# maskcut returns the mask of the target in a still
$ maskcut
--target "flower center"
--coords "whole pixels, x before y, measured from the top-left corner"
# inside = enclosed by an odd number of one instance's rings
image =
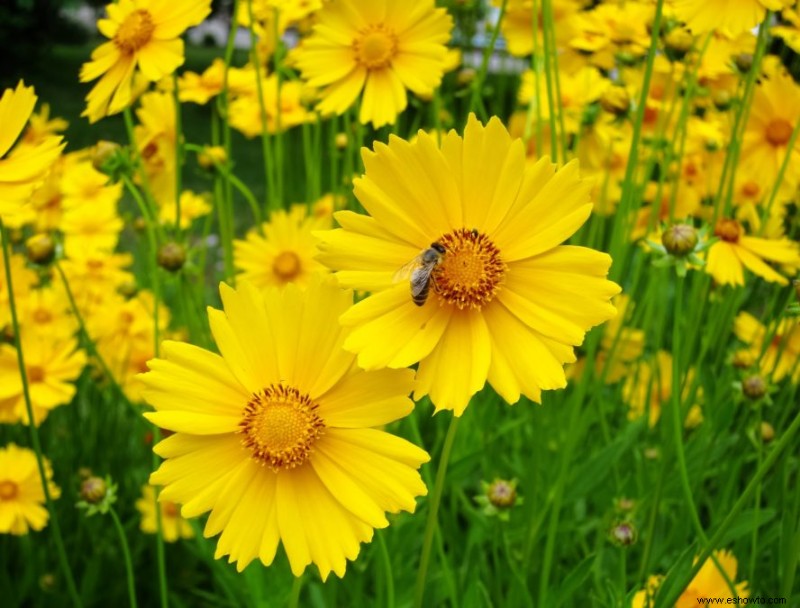
[[[758,196],[760,190],[760,186],[756,183],[752,181],[748,181],[742,188],[742,192],[746,197],[752,198]]]
[[[28,366],[27,369],[28,380],[30,383],[34,383],[43,382],[45,375],[45,370],[40,366],[32,365],[34,366]]]
[[[433,271],[433,286],[440,299],[461,309],[470,308],[479,310],[491,301],[497,292],[504,276],[507,267],[501,258],[499,250],[487,236],[474,230],[463,228],[444,235],[437,241],[446,249],[442,260]]]
[[[172,518],[176,518],[180,512],[179,507],[175,503],[167,501],[167,502],[163,503],[163,512],[167,517]]]
[[[114,42],[121,52],[128,54],[133,54],[149,42],[155,29],[152,17],[148,11],[140,9],[134,11],[128,15],[118,29],[113,39]]]
[[[243,444],[252,450],[253,458],[277,472],[282,469],[291,469],[301,465],[307,460],[315,442],[322,434],[325,428],[324,422],[316,413],[318,405],[312,402],[308,396],[291,387],[273,384],[254,395],[245,408],[244,415],[239,425],[243,436]]]
[[[766,130],[766,137],[770,144],[774,146],[782,146],[787,144],[791,137],[793,129],[791,124],[787,121],[783,119],[775,119],[770,122]]]
[[[18,485],[11,481],[2,481],[0,484],[0,501],[9,501],[14,499],[18,494]]]
[[[740,225],[736,220],[728,219],[721,219],[717,224],[713,233],[724,241],[728,242],[737,243],[742,233],[742,229]]]
[[[283,282],[288,282],[294,279],[300,274],[301,266],[301,262],[297,254],[291,251],[283,251],[275,257],[272,265],[272,269],[275,275]]]
[[[398,45],[397,37],[393,31],[382,24],[369,26],[361,31],[359,37],[353,41],[353,46],[358,63],[370,70],[381,69],[388,65],[397,53]]]
[[[43,324],[50,323],[53,319],[52,314],[47,310],[39,308],[35,310],[33,314],[33,319],[36,323]]]

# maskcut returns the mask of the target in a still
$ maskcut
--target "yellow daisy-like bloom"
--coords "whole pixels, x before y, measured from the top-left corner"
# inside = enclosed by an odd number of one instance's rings
[[[20,207],[30,196],[33,190],[42,182],[63,148],[60,137],[54,136],[46,137],[35,145],[22,145],[12,148],[25,127],[34,109],[37,98],[32,87],[26,87],[21,80],[15,89],[5,89],[0,99],[0,176],[0,217],[18,212]]]
[[[764,19],[767,9],[774,10],[780,9],[783,3],[779,0],[671,0],[675,16],[682,21],[696,34],[714,31],[721,29],[732,35],[736,35],[754,27]]]
[[[225,78],[225,63],[223,59],[217,57],[202,74],[191,72],[183,73],[178,82],[180,101],[196,103],[202,105],[206,104],[209,100],[222,92]],[[228,67],[228,93],[233,96],[256,93],[257,89],[254,69],[250,63],[243,68]]]
[[[26,300],[31,289],[39,280],[38,275],[34,271],[27,267],[26,259],[21,255],[13,253],[10,257],[10,262],[13,291],[16,301],[22,302]],[[0,272],[0,331],[11,323],[11,319],[9,297],[9,291],[6,279],[5,272]],[[4,264],[4,254],[0,249],[0,264]]]
[[[159,499],[181,503],[184,518],[211,511],[204,533],[207,537],[221,533],[215,557],[229,555],[241,572],[256,557],[269,566],[282,542],[294,575],[299,576],[313,561],[325,580],[331,571],[343,577],[347,559],[356,559],[362,542],[371,541],[373,529],[389,525],[384,512],[415,511],[415,498],[427,492],[417,470],[430,457],[411,443],[376,428],[408,415],[414,405],[407,397],[413,382],[412,370],[363,371],[355,365],[355,357],[341,348],[345,333],[336,320],[352,303],[352,294],[320,281],[303,291],[292,285],[264,293],[245,283],[237,292],[223,284],[220,289],[225,312],[209,308],[210,325],[221,356],[185,343],[164,342],[162,351],[166,358],[150,361],[150,372],[142,376],[146,399],[158,410],[145,416],[162,428],[177,432],[157,445],[155,451],[166,460],[151,477],[151,483],[164,486]]]
[[[268,133],[274,134],[313,120],[314,114],[308,111],[303,104],[304,98],[304,84],[294,81],[287,81],[279,84],[277,76],[273,74],[267,78],[262,80],[262,96],[265,115],[262,120],[262,107],[257,94],[240,96],[231,103],[230,112],[230,125],[249,138],[261,135],[265,126]]]
[[[70,255],[75,249],[108,251],[112,251],[116,246],[124,224],[117,212],[117,206],[115,202],[105,202],[86,205],[86,204],[74,207],[65,211],[61,223],[61,229],[64,234],[64,248],[66,255]]]
[[[50,410],[70,402],[75,394],[77,388],[72,383],[79,377],[86,363],[86,358],[83,352],[77,349],[77,341],[72,338],[56,342],[49,338],[24,333],[20,336],[25,357],[26,371],[34,419],[37,426],[44,421]],[[26,425],[30,423],[25,405],[22,382],[19,370],[16,350],[12,345],[0,345],[0,422],[11,423],[22,422]]]
[[[711,598],[734,599],[726,580],[713,560],[709,558],[703,564],[701,568],[675,603],[673,608],[691,608],[701,605],[701,599]],[[663,577],[649,577],[646,589],[638,592],[633,599],[632,608],[654,608],[655,602]],[[720,566],[731,581],[735,581],[738,568],[738,563],[735,557],[730,551],[714,551],[715,557]],[[742,582],[735,585],[736,596],[740,598],[749,598],[748,582]]]
[[[524,57],[530,55],[534,49],[534,27],[533,0],[511,0],[507,2],[505,14],[501,24],[501,31],[507,45],[509,53],[515,56]],[[554,0],[552,4],[553,16],[557,46],[562,46],[568,43],[574,34],[571,19],[582,9],[580,0]],[[542,3],[538,3],[537,26],[536,30],[537,46],[540,51],[544,48],[543,32]],[[498,8],[502,5],[501,0],[493,0],[492,4]]]
[[[794,129],[800,120],[800,86],[782,69],[761,82],[757,87],[754,95],[747,126],[743,135],[741,157],[739,171],[771,188],[788,153],[788,146]],[[794,187],[798,185],[800,173],[800,138],[797,138],[783,179]]]
[[[97,25],[101,34],[110,39],[93,51],[90,61],[81,66],[80,82],[88,82],[101,78],[87,96],[87,109],[82,113],[93,123],[106,116],[120,112],[131,104],[133,97],[132,86],[135,73],[139,73],[150,82],[155,82],[170,74],[184,62],[183,43],[180,37],[187,28],[200,24],[210,12],[210,0],[121,0],[106,6],[108,18],[99,20]]]
[[[112,254],[96,250],[84,250],[79,248],[71,253],[69,258],[62,261],[61,266],[66,276],[80,312],[85,319],[90,318],[96,311],[98,306],[121,285],[134,282],[134,275],[124,269],[132,266],[133,258],[130,253]]]
[[[563,364],[576,361],[573,347],[582,343],[587,330],[617,314],[609,299],[621,291],[617,285],[605,279],[612,259],[606,254],[582,247],[561,246],[591,215],[590,182],[580,179],[577,161],[558,170],[546,157],[530,167],[521,140],[513,140],[497,117],[483,127],[472,114],[463,137],[451,130],[438,146],[436,139],[421,131],[413,144],[392,136],[388,145],[376,143],[374,152],[363,150],[366,175],[355,180],[355,194],[371,217],[343,210],[334,216],[343,228],[320,234],[321,260],[336,271],[342,285],[375,292],[343,315],[341,322],[352,328],[344,347],[359,354],[359,364],[366,369],[403,367],[419,362],[414,398],[429,395],[437,409],[451,409],[460,416],[472,396],[488,381],[505,400],[513,404],[523,395],[540,402],[541,391],[566,387]],[[439,253],[431,271],[427,301],[414,303],[408,280],[397,281],[398,271],[422,253]]]
[[[741,224],[736,220],[724,218],[717,222],[714,233],[720,240],[709,247],[705,269],[719,284],[744,285],[744,267],[768,281],[787,286],[788,280],[767,264],[764,260],[775,262],[793,267],[800,265],[800,249],[797,243],[786,238],[778,239],[770,239],[747,236]]]
[[[47,525],[49,514],[44,505],[45,497],[35,453],[31,450],[19,447],[12,443],[4,448],[0,448],[0,533],[18,535],[25,535],[30,530],[39,531]],[[44,463],[50,496],[56,500],[60,495],[60,489],[52,480],[52,468],[49,460],[45,459]]]
[[[195,220],[209,214],[212,210],[208,195],[197,194],[190,190],[186,190],[181,193],[180,200],[180,227],[187,230]],[[177,210],[174,202],[166,203],[160,201],[159,208],[159,222],[171,225],[175,224]]]
[[[768,345],[764,349],[764,344],[767,334],[767,328],[752,315],[746,312],[741,312],[736,318],[734,329],[737,338],[748,346],[745,350],[736,355],[745,356],[757,363],[761,373],[777,382],[788,376],[794,382],[800,382],[800,367],[797,362],[800,358],[800,322],[795,318],[787,318],[782,320],[776,329]]]
[[[244,240],[234,240],[234,265],[240,273],[239,277],[258,287],[280,286],[291,282],[303,286],[307,285],[313,275],[327,272],[327,268],[313,258],[316,254],[316,238],[312,235],[313,231],[331,228],[331,217],[313,215],[306,217],[305,207],[296,207],[289,212],[280,210],[273,213],[268,223],[263,224],[261,232],[251,231]]]
[[[317,14],[317,22],[310,37],[304,40],[296,51],[295,61],[310,86],[323,88],[318,108],[324,114],[342,114],[352,106],[363,89],[359,117],[361,123],[371,122],[376,128],[395,122],[397,115],[407,107],[406,89],[421,95],[430,95],[439,84],[444,72],[452,20],[444,8],[435,8],[433,0],[418,0],[411,5],[404,0],[336,0],[325,5]]]
[[[171,501],[160,501],[159,503],[162,535],[165,541],[171,543],[181,539],[189,539],[194,537],[194,532],[189,524],[180,514],[180,507]],[[152,486],[146,485],[142,487],[142,496],[134,503],[141,516],[140,530],[148,534],[156,534],[158,530],[158,525],[155,498],[155,490]]]

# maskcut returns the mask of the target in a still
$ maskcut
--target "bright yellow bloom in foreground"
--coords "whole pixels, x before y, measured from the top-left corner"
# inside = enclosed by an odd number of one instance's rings
[[[155,82],[170,74],[184,62],[184,46],[180,37],[187,28],[200,24],[210,12],[210,0],[121,0],[106,7],[108,18],[99,20],[97,25],[101,34],[110,39],[93,51],[90,61],[82,66],[80,77],[82,83],[101,78],[87,96],[87,107],[82,115],[94,123],[105,116],[120,112],[131,104],[134,74],[138,72],[149,81]]]
[[[793,267],[800,265],[800,249],[796,243],[787,238],[777,239],[770,239],[748,236],[739,222],[731,219],[722,219],[717,222],[714,233],[720,240],[709,248],[705,270],[712,275],[715,281],[720,284],[744,285],[744,267],[768,281],[787,286],[788,280],[767,264],[764,260],[789,265]]]
[[[12,443],[4,448],[0,448],[0,533],[10,533],[16,535],[26,535],[30,529],[37,531],[43,529],[48,522],[49,514],[44,505],[45,498],[35,454],[32,450],[21,448]],[[45,470],[50,494],[53,499],[60,497],[60,489],[52,481],[52,469],[49,461],[45,459]]]
[[[700,605],[699,598],[716,598],[729,599],[734,597],[723,575],[713,560],[709,558],[703,564],[701,568],[675,603],[673,608],[693,608]],[[653,608],[663,577],[659,576],[652,576],[648,579],[647,588],[638,592],[633,599],[632,608]],[[735,582],[738,568],[738,563],[734,555],[727,551],[715,551],[714,554],[718,563],[730,580]],[[740,598],[749,598],[748,582],[735,583],[736,596]]]
[[[376,128],[395,122],[397,115],[407,107],[407,89],[419,95],[430,95],[439,84],[444,72],[452,20],[444,8],[435,8],[433,0],[418,0],[410,4],[404,0],[338,0],[327,4],[317,13],[317,22],[310,37],[302,42],[295,55],[297,65],[310,86],[323,88],[318,109],[325,114],[342,114],[351,107],[362,92],[359,119],[362,123],[371,122]]]
[[[371,217],[343,210],[334,216],[343,228],[321,234],[321,260],[335,270],[342,285],[375,292],[346,313],[340,321],[352,328],[344,347],[359,354],[359,364],[366,369],[404,367],[419,362],[414,398],[428,394],[438,409],[452,409],[460,416],[472,396],[488,381],[505,400],[514,404],[522,394],[538,402],[542,391],[565,387],[564,363],[576,361],[573,347],[581,344],[587,330],[617,314],[609,300],[621,290],[606,278],[612,258],[588,248],[560,245],[576,232],[591,214],[590,183],[579,178],[577,161],[557,170],[547,157],[528,167],[522,141],[513,139],[496,117],[484,127],[471,115],[463,137],[451,130],[438,146],[435,138],[421,131],[413,144],[392,136],[388,145],[375,143],[375,151],[363,151],[366,175],[355,180],[355,194]],[[424,305],[414,304],[408,280],[396,281],[398,270],[435,243],[445,251],[432,272],[429,295]]]
[[[345,333],[336,320],[352,303],[352,293],[315,281],[305,292],[292,285],[262,293],[245,282],[237,292],[223,284],[221,289],[224,311],[209,309],[210,325],[221,356],[185,343],[163,342],[164,357],[149,362],[150,372],[142,376],[145,397],[158,411],[145,415],[156,425],[177,432],[157,445],[155,451],[166,460],[149,481],[164,486],[159,499],[183,504],[182,516],[193,517],[211,511],[204,533],[208,537],[221,533],[215,557],[229,555],[241,572],[254,558],[271,565],[280,542],[297,577],[313,561],[325,580],[331,571],[343,577],[347,559],[356,559],[361,543],[371,540],[374,529],[389,525],[384,512],[415,511],[415,498],[427,492],[416,469],[430,458],[422,449],[376,428],[407,415],[414,405],[407,397],[413,384],[412,370],[362,371],[355,364],[355,357],[341,348]]]
[[[11,150],[27,123],[34,109],[37,98],[32,87],[25,87],[21,80],[15,89],[6,89],[0,98],[0,217],[18,212],[20,207],[30,196],[35,187],[43,180],[63,148],[60,136],[48,136],[33,145],[20,145]]]
[[[159,501],[161,516],[161,526],[163,538],[167,542],[174,542],[180,539],[186,539],[193,538],[194,534],[193,530],[189,524],[180,514],[180,506],[168,501]],[[137,500],[135,505],[141,516],[140,530],[151,535],[157,533],[158,527],[155,498],[155,490],[152,486],[146,485],[142,487],[142,496]]]

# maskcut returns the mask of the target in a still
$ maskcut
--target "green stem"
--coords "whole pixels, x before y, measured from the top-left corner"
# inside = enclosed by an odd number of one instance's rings
[[[775,462],[789,446],[794,446],[794,438],[800,428],[800,412],[798,412],[789,427],[759,468],[726,516],[694,563],[692,569],[679,578],[679,584],[672,586],[672,593],[658,598],[656,608],[665,608],[674,604],[714,551],[721,543],[724,537],[742,510],[751,500],[752,496],[766,474]]]
[[[49,487],[41,445],[32,405],[22,344],[20,328],[16,306],[11,269],[11,250],[9,246],[9,238],[4,222],[0,216],[0,240],[2,244],[3,261],[14,337],[16,344],[17,359],[21,380],[31,442],[34,450],[46,505],[50,518],[50,527],[56,548],[59,564],[66,581],[69,595],[73,605],[80,608],[82,604],[67,557],[65,548]]]
[[[177,241],[182,241],[181,214],[182,172],[184,160],[184,147],[182,131],[182,122],[181,103],[179,99],[179,88],[177,75],[173,73],[173,96],[175,111],[175,160],[176,164],[175,169],[175,208],[176,212],[175,229],[175,237]]]
[[[289,599],[287,603],[289,608],[298,608],[301,593],[303,584],[303,579],[302,575],[294,578],[291,589]]]
[[[423,605],[426,579],[434,536],[438,522],[437,517],[443,491],[447,469],[460,417],[453,416],[451,420],[440,457],[439,464],[429,508],[424,535],[423,544],[416,580],[414,606],[419,608]]]
[[[386,602],[385,606],[388,608],[394,608],[395,604],[395,595],[394,578],[392,564],[384,536],[384,531],[377,533],[377,541],[384,568],[384,572],[386,587]]]
[[[488,69],[488,64],[495,47],[500,31],[500,26],[505,15],[507,3],[508,0],[502,0],[499,15],[491,36],[489,44],[484,50],[481,65],[477,74],[472,83],[472,90],[468,110],[468,114],[475,111],[481,99],[483,85]]]
[[[130,607],[136,608],[137,604],[135,586],[134,571],[128,543],[124,529],[115,510],[110,506],[109,512],[115,525],[119,537],[125,564]]]

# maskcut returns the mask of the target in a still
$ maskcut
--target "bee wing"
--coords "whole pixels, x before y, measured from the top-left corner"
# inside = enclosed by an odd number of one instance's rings
[[[428,264],[420,267],[413,271],[411,275],[410,281],[412,297],[417,297],[427,288],[432,272],[435,266],[432,264]]]
[[[419,269],[422,265],[422,254],[420,254],[405,264],[396,271],[393,277],[393,283],[409,280],[415,271]]]

